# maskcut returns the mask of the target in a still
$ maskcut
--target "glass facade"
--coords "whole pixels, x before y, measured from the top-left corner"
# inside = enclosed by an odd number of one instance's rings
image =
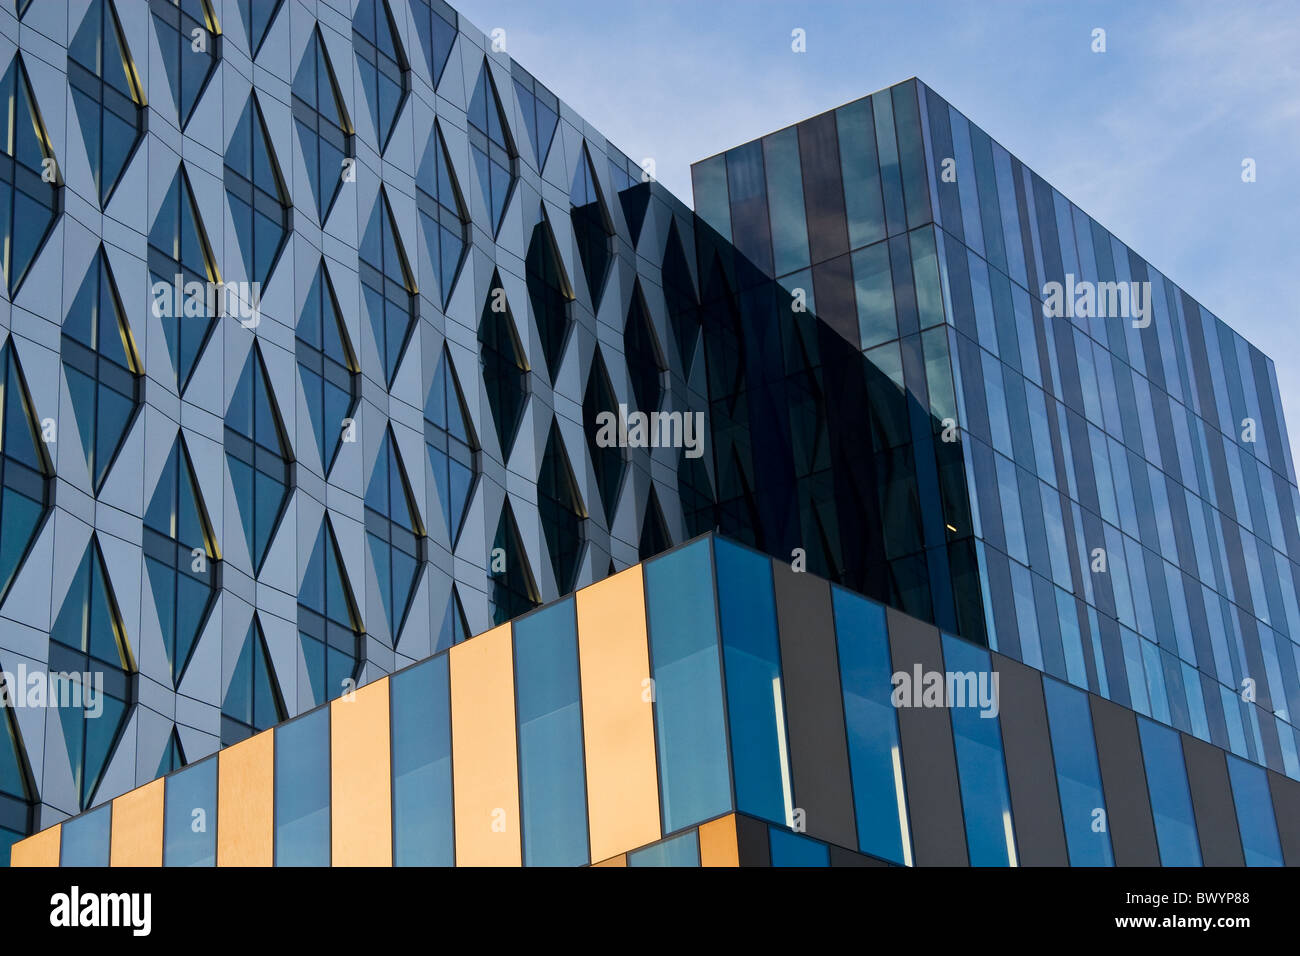
[[[712,548],[703,540],[645,565],[647,611],[662,795],[663,828],[669,832],[729,810],[732,802],[716,611],[712,586]]]
[[[163,838],[163,861],[165,866],[214,866],[216,862],[217,788],[217,760],[207,758],[167,778]]]
[[[1179,751],[1192,737],[1230,753],[1231,790],[1248,863],[1282,860],[1288,835],[1266,770],[1300,780],[1296,490],[1273,364],[927,88],[910,80],[696,164],[694,214],[440,0],[363,0],[341,16],[282,3],[86,0],[56,37],[25,2],[6,12],[18,47],[0,66],[9,119],[0,164],[0,226],[9,306],[0,332],[0,660],[104,673],[107,721],[64,706],[51,734],[8,707],[0,740],[0,837],[73,813],[291,718],[525,614],[513,632],[522,861],[592,863],[598,814],[588,807],[584,672],[571,593],[645,560],[648,687],[659,829],[647,859],[721,814],[762,821],[773,860],[808,866],[845,850],[898,864],[925,863],[920,766],[890,696],[894,611],[934,624],[950,671],[992,678],[1001,654],[1046,673],[1052,768],[1072,860],[1111,863],[1100,774],[1107,743],[1089,715],[1089,693],[1135,711],[1161,862],[1201,863],[1191,803],[1197,770]],[[454,862],[450,678],[443,663],[393,689],[394,861]],[[791,831],[819,790],[796,761],[801,668],[781,631],[790,595],[770,557],[832,582],[823,616],[844,712],[839,834]],[[979,866],[1021,863],[1007,720],[959,707],[946,716],[968,862]],[[331,823],[328,751],[300,794],[285,790],[284,859],[327,863],[314,842]],[[700,448],[640,447],[620,420],[626,410],[703,418]],[[215,837],[167,818],[166,862],[210,860]],[[245,280],[263,285],[258,324],[245,325],[210,298]],[[732,539],[654,556],[713,530]]]
[[[892,674],[884,607],[836,587],[832,592],[859,846],[860,850],[906,866],[912,864],[911,843],[897,716],[891,700]]]
[[[576,618],[571,598],[521,618],[514,627],[515,672],[524,864],[548,866],[579,865],[588,862],[582,719],[578,670]]]
[[[328,866],[331,858],[330,822],[330,709],[326,706],[275,729],[275,862],[277,866]]]
[[[442,655],[395,675],[391,683],[394,864],[400,866],[449,866],[454,864],[454,841],[449,682],[447,658]]]

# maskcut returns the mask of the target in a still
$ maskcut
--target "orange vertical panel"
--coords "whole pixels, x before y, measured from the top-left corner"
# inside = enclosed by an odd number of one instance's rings
[[[386,677],[356,691],[350,700],[341,697],[331,703],[331,799],[332,861],[334,866],[392,866],[392,809],[390,743],[389,681]]]
[[[597,861],[657,841],[661,837],[657,766],[652,708],[645,682],[650,676],[642,566],[637,565],[577,592],[576,597],[591,855]]]
[[[56,824],[12,845],[10,867],[59,867],[61,844],[61,824]]]
[[[161,867],[163,855],[163,832],[164,780],[157,779],[113,800],[111,819],[110,865],[114,867]]]
[[[698,829],[701,867],[739,867],[739,858],[736,819],[733,813],[723,817],[703,824]]]
[[[521,845],[512,634],[508,623],[453,647],[449,653],[456,852],[456,864],[463,866],[521,866]]]
[[[217,866],[269,866],[273,865],[274,839],[274,731],[268,730],[223,750],[219,753]]]

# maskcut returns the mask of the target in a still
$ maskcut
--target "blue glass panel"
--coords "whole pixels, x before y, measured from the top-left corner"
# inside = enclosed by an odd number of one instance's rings
[[[1176,731],[1140,717],[1138,722],[1146,776],[1153,814],[1161,862],[1165,866],[1201,866],[1202,860],[1180,738]]]
[[[1071,866],[1112,866],[1113,862],[1104,798],[1092,729],[1089,701],[1086,693],[1050,678],[1043,679],[1062,812]]]
[[[586,864],[589,860],[575,605],[571,597],[522,619],[515,624],[515,655],[524,865],[558,866]]]
[[[60,847],[60,865],[64,867],[105,867],[109,865],[110,851],[111,804],[105,805],[67,821],[61,826]]]
[[[772,867],[829,867],[829,849],[827,845],[777,826],[770,826],[769,831],[769,840],[771,863]]]
[[[719,606],[727,690],[727,711],[732,740],[745,742],[733,752],[736,809],[765,819],[793,824],[779,647],[770,558],[718,538],[715,545]]]
[[[217,760],[212,758],[190,766],[168,777],[165,784],[166,788],[164,834],[164,866],[214,866],[216,861],[217,793]]]
[[[1260,767],[1229,755],[1227,761],[1239,829],[1247,866],[1284,866],[1266,771]]]
[[[942,639],[945,666],[949,674],[957,674],[965,690],[964,706],[950,707],[970,862],[974,866],[1014,866],[1017,861],[1009,793],[1001,740],[997,675],[993,672],[989,653],[975,646],[945,634]]]
[[[911,852],[896,711],[891,703],[892,672],[884,607],[850,592],[833,586],[832,593],[860,849],[893,862],[911,865]]]
[[[275,862],[277,866],[329,866],[331,857],[330,804],[330,710],[326,706],[279,727],[275,730]]]
[[[391,678],[394,864],[400,866],[450,866],[454,864],[454,836],[448,659],[445,655],[430,659]]]
[[[698,832],[694,829],[680,835],[643,849],[628,854],[627,863],[628,867],[700,867]]]
[[[655,710],[664,830],[672,831],[707,820],[732,809],[727,739],[724,720],[718,641],[709,541],[703,540],[645,564],[648,620],[656,705]]]

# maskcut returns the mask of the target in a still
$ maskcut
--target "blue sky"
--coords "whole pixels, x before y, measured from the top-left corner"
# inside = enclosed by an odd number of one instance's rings
[[[484,32],[504,27],[508,52],[633,159],[655,158],[659,180],[690,205],[690,163],[914,75],[925,81],[987,132],[1275,361],[1295,458],[1300,459],[1300,59],[1300,5],[1289,2],[1234,4],[1215,2],[925,2],[921,0],[654,0],[450,0],[460,12]],[[1248,156],[1257,162],[1257,182],[1241,182],[1241,162]],[[791,30],[806,30],[807,53],[791,53]],[[1091,52],[1091,33],[1106,29],[1107,53]]]

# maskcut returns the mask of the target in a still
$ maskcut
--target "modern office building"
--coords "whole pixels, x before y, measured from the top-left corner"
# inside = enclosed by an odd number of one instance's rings
[[[625,570],[31,837],[12,851],[20,865],[158,866],[491,865],[505,866],[1262,865],[1300,864],[1300,784],[1097,696],[730,540],[710,534]],[[916,678],[896,692],[890,675]]]
[[[8,96],[0,350],[0,855],[26,834],[17,862],[467,863],[834,862],[1041,864],[1297,862],[1300,764],[1292,715],[1300,705],[1297,492],[1271,363],[919,82],[906,82],[695,165],[694,213],[440,0],[21,0],[0,8],[0,67]],[[892,675],[925,672],[1000,675],[1000,711],[891,704]],[[1140,321],[1076,310],[1075,287],[1146,282]],[[1054,281],[1070,291],[1064,316],[1044,317]],[[216,825],[182,834],[185,807]]]

